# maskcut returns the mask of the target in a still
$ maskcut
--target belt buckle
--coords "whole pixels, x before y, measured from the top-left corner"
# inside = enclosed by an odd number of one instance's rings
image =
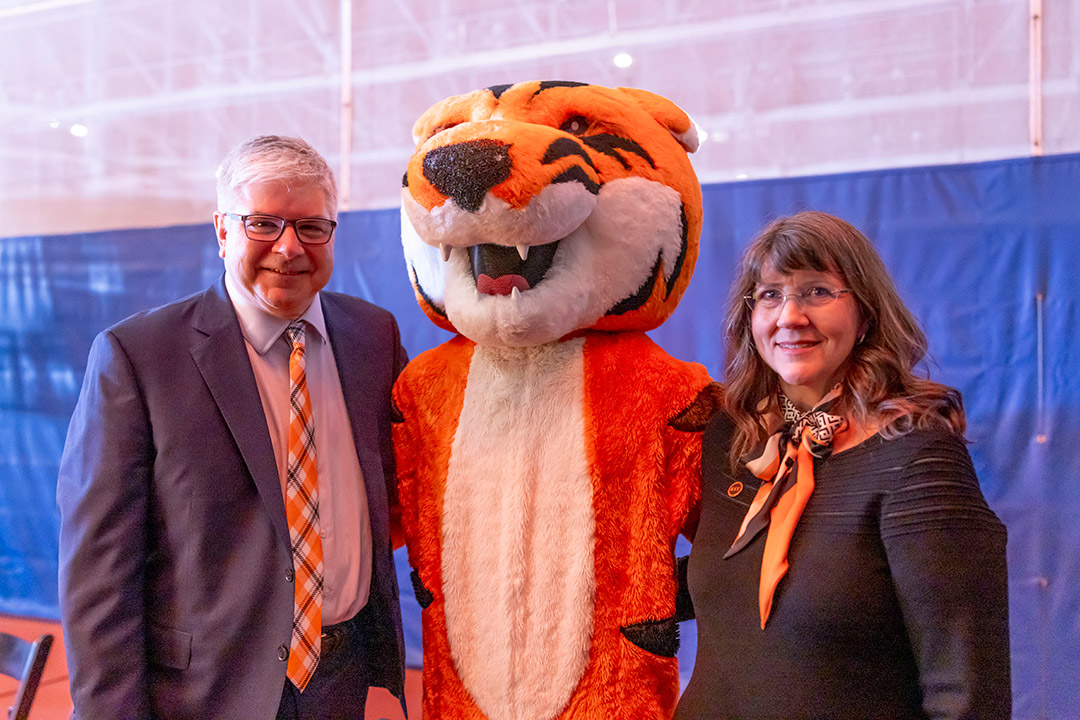
[[[325,655],[334,652],[341,643],[345,633],[339,628],[327,628],[321,634],[321,647],[320,654]]]

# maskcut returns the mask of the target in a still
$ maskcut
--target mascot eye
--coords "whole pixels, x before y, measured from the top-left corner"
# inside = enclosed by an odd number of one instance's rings
[[[559,129],[572,135],[583,136],[588,128],[589,124],[586,118],[579,115],[571,117],[564,121]]]

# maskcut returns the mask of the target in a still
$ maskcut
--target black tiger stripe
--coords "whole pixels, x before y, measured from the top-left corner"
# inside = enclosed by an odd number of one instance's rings
[[[575,156],[580,157],[591,167],[595,170],[595,166],[587,151],[574,139],[567,137],[560,137],[553,141],[546,150],[544,155],[541,160],[541,164],[551,164],[563,158]]]
[[[544,91],[555,88],[586,87],[590,84],[586,83],[569,81],[542,81],[538,90],[534,93],[534,97]]]
[[[428,296],[419,282],[415,267],[410,266],[413,283],[420,297],[428,308],[437,315],[445,319],[449,319],[445,310],[440,307]]]
[[[580,139],[592,149],[614,158],[620,162],[625,169],[630,169],[630,164],[623,158],[623,153],[628,152],[638,155],[648,163],[652,168],[656,168],[655,163],[647,151],[637,141],[607,133],[594,135],[584,136]]]
[[[688,250],[688,239],[689,227],[686,215],[685,203],[681,208],[681,239],[680,250],[673,267],[665,295],[665,301],[669,298],[678,281]]]
[[[662,256],[658,253],[656,261],[648,278],[635,293],[623,299],[617,303],[607,311],[606,315],[621,315],[639,309],[647,302],[651,295],[661,268]]]
[[[601,185],[591,179],[582,167],[576,165],[567,169],[560,173],[551,180],[551,184],[570,182],[580,182],[591,194],[598,195]]]

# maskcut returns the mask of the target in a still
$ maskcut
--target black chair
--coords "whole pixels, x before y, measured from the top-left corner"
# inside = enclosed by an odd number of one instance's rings
[[[27,720],[32,702],[36,694],[53,641],[52,634],[46,634],[31,642],[9,634],[0,632],[0,673],[19,680],[19,686],[14,698],[14,702],[8,712],[8,720]]]

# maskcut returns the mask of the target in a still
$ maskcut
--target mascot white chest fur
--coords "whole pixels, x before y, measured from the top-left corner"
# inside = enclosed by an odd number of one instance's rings
[[[524,720],[669,717],[677,697],[674,542],[697,501],[701,429],[718,396],[702,367],[673,360],[643,334],[668,318],[684,291],[695,262],[701,223],[701,192],[686,154],[696,146],[696,132],[686,115],[669,101],[648,92],[560,82],[534,82],[490,88],[445,100],[425,112],[414,128],[418,143],[403,186],[403,246],[419,305],[435,323],[460,335],[410,362],[394,389],[398,421],[394,428],[402,522],[416,591],[424,612],[424,717]]]

